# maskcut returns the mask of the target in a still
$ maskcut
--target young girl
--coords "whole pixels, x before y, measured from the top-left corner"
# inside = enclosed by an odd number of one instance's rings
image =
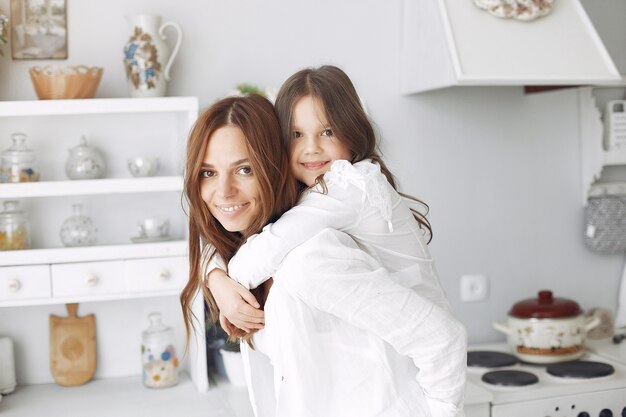
[[[291,76],[280,89],[275,105],[281,126],[284,145],[290,151],[291,171],[306,187],[298,205],[287,212],[276,222],[265,227],[262,233],[250,237],[229,262],[228,274],[247,288],[255,288],[272,276],[287,253],[325,228],[340,230],[352,236],[359,246],[376,259],[389,271],[396,282],[412,288],[444,309],[449,310],[449,304],[439,283],[424,235],[431,234],[431,227],[423,215],[410,209],[406,202],[396,190],[393,178],[377,153],[375,134],[352,83],[343,71],[333,66],[323,66],[317,69],[305,69]],[[249,306],[241,304],[237,310],[222,311],[223,316],[232,324],[247,331],[262,327],[261,315],[253,313]],[[238,333],[222,319],[227,331]],[[223,271],[216,269],[210,274],[226,276]],[[225,291],[218,298],[227,296]]]

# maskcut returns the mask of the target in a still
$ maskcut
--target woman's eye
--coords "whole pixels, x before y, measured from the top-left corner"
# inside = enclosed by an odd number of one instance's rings
[[[248,175],[252,175],[252,171],[251,167],[247,166],[246,166],[239,168],[237,172],[243,175],[250,176]]]
[[[322,134],[320,135],[324,136],[328,136],[329,137],[333,136],[333,133],[331,129],[325,129],[326,130],[322,131]]]
[[[215,174],[213,171],[203,170],[200,173],[200,177],[203,178],[209,178],[214,176]]]
[[[292,138],[297,139],[295,138],[300,138],[302,136],[301,132],[297,131],[293,131],[292,134]]]

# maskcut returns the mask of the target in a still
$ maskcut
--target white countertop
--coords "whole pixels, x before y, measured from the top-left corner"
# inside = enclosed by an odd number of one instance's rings
[[[585,340],[586,348],[595,353],[615,361],[626,365],[626,340],[625,340],[618,344],[613,343],[612,338],[604,338],[606,339],[593,340],[589,339]]]
[[[84,385],[73,387],[63,387],[56,384],[45,384],[18,386],[14,392],[4,397],[0,403],[0,414],[4,417],[26,417],[41,416],[52,417],[85,416],[93,417],[134,416],[167,417],[175,416],[196,417],[251,417],[252,413],[247,394],[246,388],[234,387],[223,383],[213,384],[208,392],[198,392],[187,375],[182,372],[179,384],[173,387],[161,389],[151,389],[143,386],[139,376],[94,380]]]

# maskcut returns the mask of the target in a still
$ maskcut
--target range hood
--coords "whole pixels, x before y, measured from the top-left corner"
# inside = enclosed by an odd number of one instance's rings
[[[612,84],[619,82],[622,78],[579,0],[555,0],[552,10],[547,16],[527,22],[495,17],[475,6],[473,0],[404,0],[403,11],[404,15],[402,40],[401,91],[407,94],[454,86],[532,85],[537,86]]]

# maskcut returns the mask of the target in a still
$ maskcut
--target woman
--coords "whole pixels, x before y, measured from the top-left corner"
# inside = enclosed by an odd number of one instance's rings
[[[333,230],[326,229],[290,253],[276,272],[274,285],[269,293],[267,283],[256,296],[262,305],[265,300],[266,328],[254,335],[255,351],[242,344],[247,370],[251,400],[257,417],[284,416],[462,416],[465,334],[459,323],[449,319],[446,311],[399,284],[370,256],[363,252],[349,236]],[[209,260],[215,252],[228,261],[244,241],[295,203],[297,190],[289,174],[287,150],[281,146],[277,120],[270,103],[260,97],[227,98],[217,103],[200,117],[190,136],[185,190],[190,206],[190,279],[181,297],[187,328],[191,325],[190,303],[198,288],[205,294],[213,321],[218,317],[217,304],[203,282]],[[268,365],[268,357],[274,365],[273,371]]]

